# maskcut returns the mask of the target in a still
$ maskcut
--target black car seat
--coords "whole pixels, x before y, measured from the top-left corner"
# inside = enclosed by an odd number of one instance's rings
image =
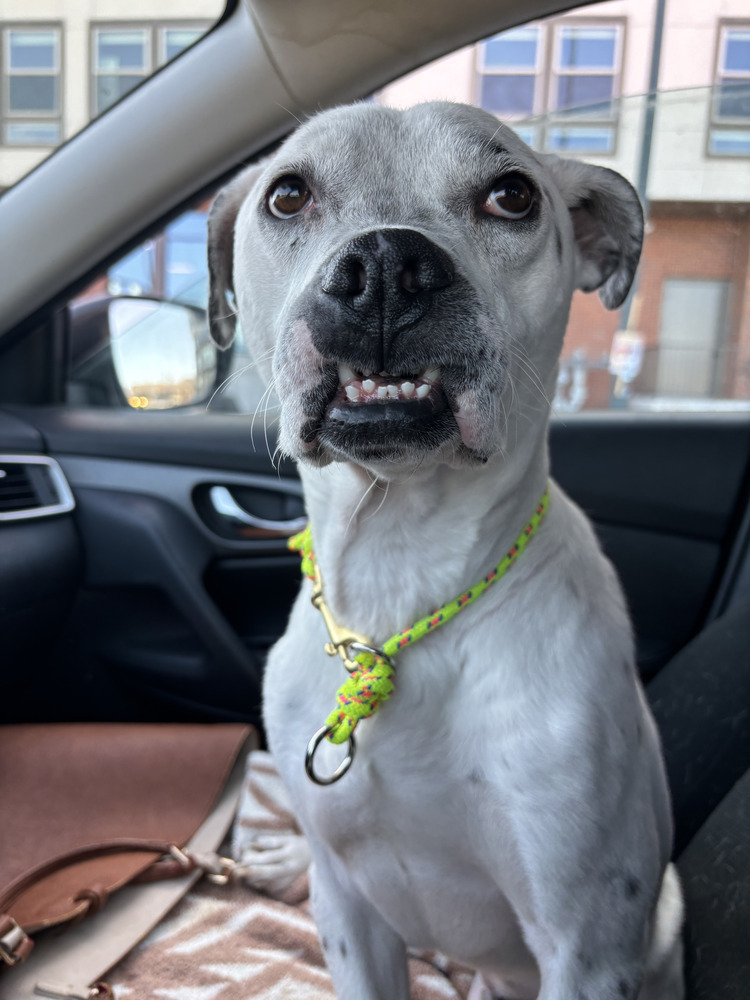
[[[682,880],[686,903],[686,968],[688,1000],[750,1000],[750,599],[743,598],[707,627],[660,671],[646,689],[661,733],[672,793],[675,822],[675,857]]]

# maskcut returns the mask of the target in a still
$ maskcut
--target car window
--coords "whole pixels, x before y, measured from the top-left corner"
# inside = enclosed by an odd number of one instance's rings
[[[581,158],[621,172],[636,186],[647,209],[646,236],[637,281],[623,308],[609,313],[594,295],[574,294],[554,404],[557,413],[607,409],[658,410],[750,409],[750,21],[741,17],[741,2],[705,4],[701,21],[688,24],[668,5],[660,48],[659,93],[637,93],[647,78],[654,51],[653,0],[617,0],[516,28],[461,49],[389,85],[371,99],[388,106],[403,107],[434,98],[479,104],[512,126],[537,151]],[[198,203],[112,266],[81,296],[141,296],[206,309],[205,202]],[[273,419],[275,405],[256,376],[241,333],[206,404],[210,411],[237,410]],[[81,402],[80,383],[72,369],[68,396]],[[132,393],[137,408],[142,408],[144,393]]]
[[[0,193],[16,182],[91,121],[102,114],[143,81],[198,41],[220,19],[228,0],[156,0],[139,8],[143,16],[126,0],[100,0],[96,3],[74,0],[30,4],[27,0],[4,0],[0,12]]]

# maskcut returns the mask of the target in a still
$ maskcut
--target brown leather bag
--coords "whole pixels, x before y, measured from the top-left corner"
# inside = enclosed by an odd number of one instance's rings
[[[0,967],[24,961],[32,949],[31,933],[68,921],[77,921],[101,908],[111,893],[133,880],[182,874],[196,863],[173,849],[183,847],[209,815],[240,752],[254,748],[259,743],[252,727],[236,724],[207,725],[58,724],[0,726]],[[171,851],[168,861],[158,860]]]

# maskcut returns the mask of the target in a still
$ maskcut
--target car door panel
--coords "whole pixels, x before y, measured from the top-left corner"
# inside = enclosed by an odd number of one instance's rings
[[[31,721],[38,717],[46,694],[44,687],[46,676],[45,665],[53,658],[55,645],[70,614],[75,593],[82,576],[82,556],[79,536],[71,514],[22,522],[0,522],[0,637],[2,672],[0,676],[0,721]]]
[[[703,625],[708,615],[721,609],[712,607],[747,502],[750,447],[750,419],[747,413],[713,413],[653,415],[598,413],[552,421],[550,444],[553,473],[562,486],[592,518],[604,550],[616,566],[626,592],[638,642],[639,667],[644,678],[652,677]]]
[[[40,718],[145,719],[237,718],[258,722],[262,668],[269,645],[280,634],[299,579],[298,563],[287,552],[284,532],[256,532],[248,541],[243,528],[202,502],[213,486],[233,491],[243,505],[255,506],[262,517],[276,517],[297,526],[303,513],[300,481],[295,477],[231,471],[243,465],[248,469],[272,469],[264,444],[262,460],[254,449],[247,419],[234,420],[229,433],[216,433],[214,416],[156,415],[151,434],[144,434],[144,415],[79,413],[61,408],[32,409],[12,417],[23,427],[22,418],[37,423],[35,444],[56,455],[76,498],[75,520],[85,569],[57,653],[57,663],[37,662],[33,666],[45,676],[35,710]],[[247,610],[243,629],[234,628],[204,580],[216,562],[240,554],[252,568],[247,580]],[[216,593],[230,599],[220,573],[210,573]],[[206,468],[189,464],[195,458],[208,462]],[[10,586],[17,574],[7,574]]]
[[[750,413],[638,414],[606,411],[580,414],[552,420],[550,436],[553,472],[561,485],[601,522],[617,523],[721,542],[736,511],[745,480],[750,452]]]
[[[63,625],[69,615],[75,591],[82,574],[82,560],[80,540],[72,514],[68,512],[52,516],[43,516],[43,508],[49,506],[49,497],[39,496],[29,473],[40,471],[40,467],[33,468],[27,463],[37,461],[43,450],[42,436],[32,425],[13,415],[0,412],[0,640],[2,672],[0,676],[0,722],[11,716],[33,718],[38,710],[39,677],[38,667],[50,657]],[[48,484],[40,483],[45,493]]]

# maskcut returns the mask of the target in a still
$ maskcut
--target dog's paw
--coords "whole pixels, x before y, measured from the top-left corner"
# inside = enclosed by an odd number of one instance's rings
[[[276,833],[258,834],[250,843],[245,845],[240,856],[237,860],[242,867],[242,875],[250,886],[274,896],[281,895],[302,875],[308,870],[311,860],[308,844],[304,836],[290,831]]]
[[[467,996],[467,1000],[495,1000],[495,995],[490,990],[483,977],[480,973],[476,973],[472,982],[469,992]]]

